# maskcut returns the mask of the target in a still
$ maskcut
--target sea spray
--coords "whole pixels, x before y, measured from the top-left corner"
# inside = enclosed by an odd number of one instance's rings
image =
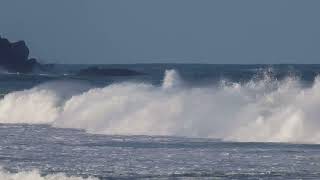
[[[182,86],[183,82],[176,71],[172,70],[166,72],[163,83],[161,87],[143,83],[117,83],[101,88],[95,88],[69,91],[64,91],[47,85],[43,85],[27,90],[8,94],[0,102],[0,123],[23,123],[48,124],[55,127],[83,129],[90,133],[129,135],[158,135],[220,138],[225,140],[240,141],[284,142],[297,142],[320,143],[319,122],[318,122],[320,102],[320,78],[316,79],[311,87],[303,87],[298,78],[288,77],[281,81],[267,77],[259,80],[254,79],[244,83],[239,83],[222,81],[218,84],[195,87]],[[79,89],[73,87],[69,89]]]

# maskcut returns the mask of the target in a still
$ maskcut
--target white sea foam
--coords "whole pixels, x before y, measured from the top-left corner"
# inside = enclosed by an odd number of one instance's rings
[[[87,91],[77,91],[78,87],[72,87],[62,90],[49,84],[45,84],[28,90],[10,93],[0,101],[0,123],[45,123],[56,127],[84,129],[91,133],[115,134],[130,135],[134,134],[145,135],[173,135],[195,137],[204,137],[221,138],[226,140],[245,141],[303,142],[312,143],[320,143],[320,118],[320,78],[317,78],[311,87],[302,87],[297,79],[289,77],[281,82],[268,77],[261,80],[253,80],[244,84],[222,82],[218,85],[202,87],[191,87],[183,86],[177,72],[171,70],[166,73],[162,87],[141,83],[123,83],[113,84],[103,88],[93,88]]]
[[[23,171],[16,173],[11,173],[4,170],[0,169],[0,179],[3,180],[99,180],[96,178],[84,178],[72,176],[66,176],[65,174],[61,173],[54,174],[48,175],[44,175],[44,176],[39,173],[40,172],[36,170],[30,171]]]
[[[181,86],[181,82],[180,78],[178,74],[175,70],[167,70],[166,69],[165,74],[162,86],[164,89],[168,89]]]

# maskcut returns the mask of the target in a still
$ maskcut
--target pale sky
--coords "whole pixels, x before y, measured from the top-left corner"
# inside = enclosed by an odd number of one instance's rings
[[[230,63],[235,64],[252,63],[256,64],[265,63],[320,63],[320,0],[314,0],[178,0],[42,0],[1,0],[0,13],[0,35],[7,37],[12,41],[22,39],[26,41],[29,46],[33,56],[47,62],[70,63],[97,63],[101,64],[118,63]]]

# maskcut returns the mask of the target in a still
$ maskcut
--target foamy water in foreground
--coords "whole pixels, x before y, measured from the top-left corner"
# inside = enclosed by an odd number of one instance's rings
[[[175,137],[143,136],[116,136],[88,134],[81,130],[53,128],[46,125],[8,125],[0,125],[0,163],[4,169],[0,171],[0,179],[44,179],[56,180],[84,178],[115,179],[204,179],[218,178],[223,179],[255,179],[259,178],[272,179],[288,179],[311,178],[318,179],[320,175],[320,145],[283,144],[265,143],[243,143],[223,142],[218,140]]]
[[[67,176],[62,173],[60,173],[49,175],[41,175],[37,170],[29,171],[23,171],[16,173],[11,173],[3,170],[1,171],[0,172],[0,179],[3,180],[86,180],[97,180],[97,178],[84,178],[72,176]]]
[[[71,82],[63,80],[47,82],[23,90],[6,93],[0,101],[0,167],[0,179],[18,180],[23,179],[47,180],[70,179],[153,179],[184,178],[195,179],[215,178],[230,179],[255,179],[259,178],[272,179],[294,179],[305,178],[318,179],[320,175],[320,132],[319,114],[320,100],[320,78],[316,77],[310,85],[306,85],[297,76],[287,76],[279,80],[265,71],[260,78],[251,78],[241,82],[226,80],[222,80],[195,85],[185,80],[174,70],[166,70],[161,84],[155,84],[146,81],[116,82],[103,86],[96,87],[83,82]]]

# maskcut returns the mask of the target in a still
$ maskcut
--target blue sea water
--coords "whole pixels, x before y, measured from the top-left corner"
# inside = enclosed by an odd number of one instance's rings
[[[58,65],[49,71],[40,71],[30,74],[11,74],[4,71],[0,73],[0,179],[51,179],[207,179],[320,179],[320,124],[319,120],[320,94],[320,81],[318,77],[320,65],[218,65],[196,64],[136,64],[134,65],[99,65],[106,68],[126,68],[145,73],[145,75],[129,77],[91,77],[77,76],[75,72],[90,65]]]

